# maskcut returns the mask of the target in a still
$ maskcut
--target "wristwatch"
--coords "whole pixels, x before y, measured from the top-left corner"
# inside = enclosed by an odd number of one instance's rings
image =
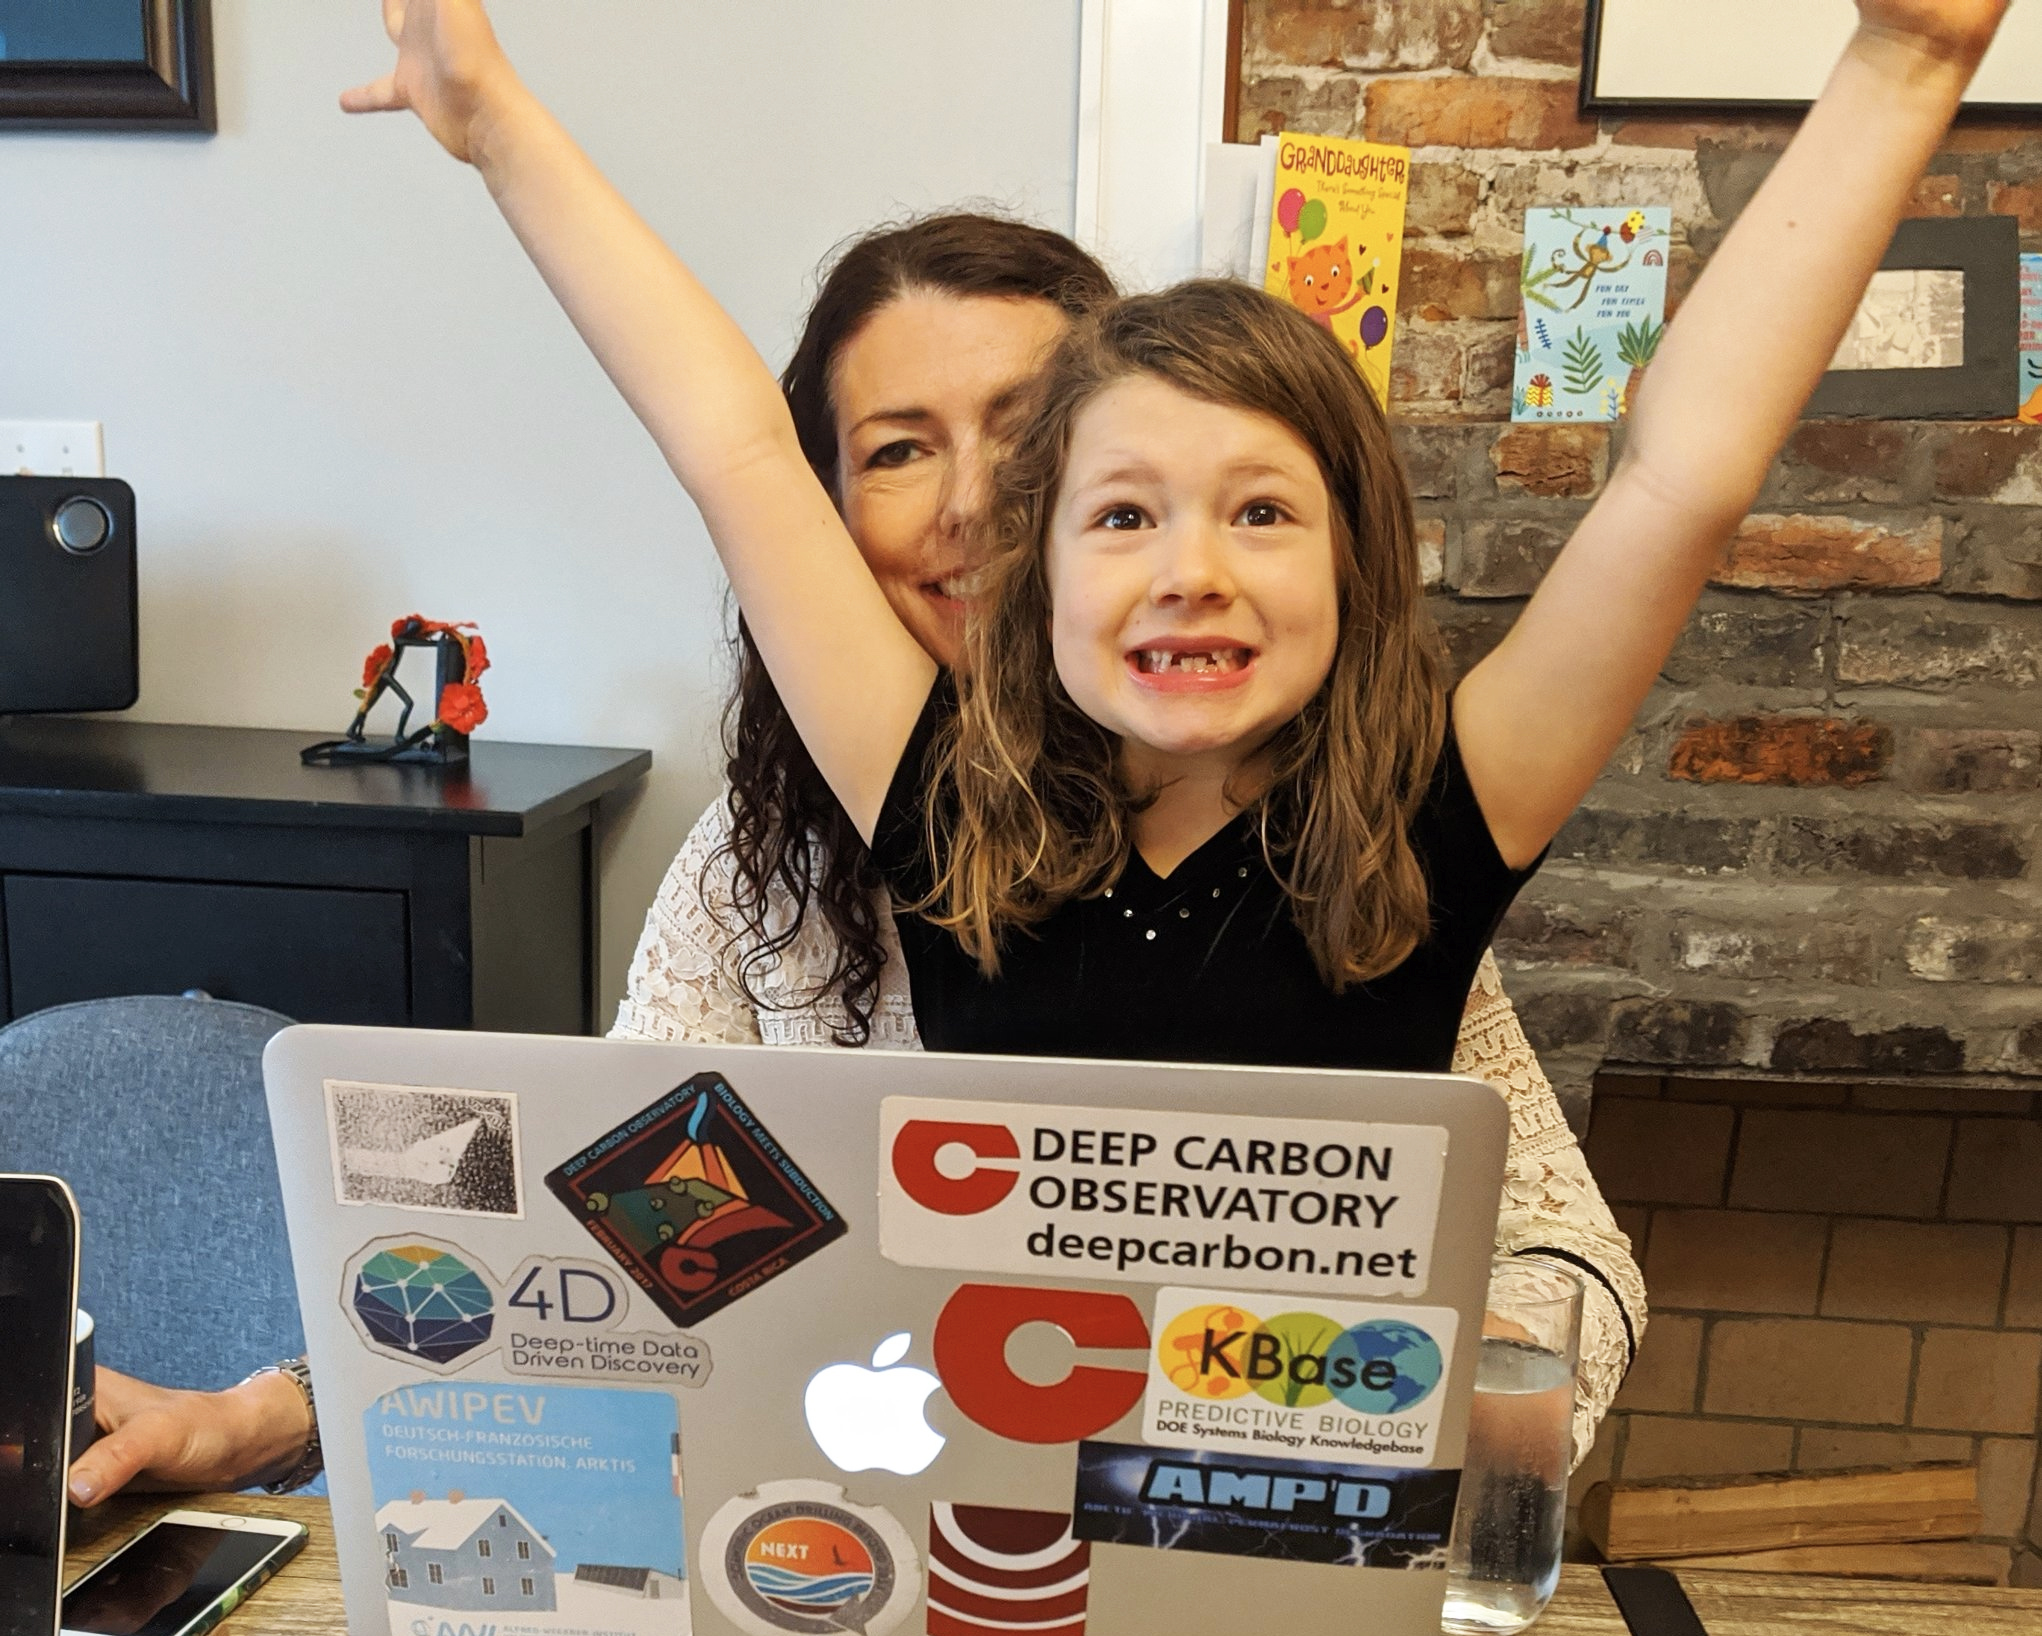
[[[286,1494],[312,1481],[323,1471],[323,1454],[312,1381],[307,1359],[301,1356],[255,1370],[246,1380],[251,1381],[270,1374],[282,1375],[291,1380],[303,1394],[310,1427],[304,1450],[295,1465],[279,1480],[261,1485],[264,1492],[273,1495]]]

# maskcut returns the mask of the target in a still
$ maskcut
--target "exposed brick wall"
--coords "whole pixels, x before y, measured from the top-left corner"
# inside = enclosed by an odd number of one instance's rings
[[[1498,940],[1513,995],[1576,1115],[1599,1063],[1905,1079],[2042,1080],[2042,427],[2005,424],[1807,423],[1793,437],[1625,744]],[[1786,142],[1789,121],[1584,120],[1576,112],[1582,0],[1246,0],[1239,136],[1288,127],[1396,141],[1416,149],[1392,405],[1418,505],[1432,601],[1454,662],[1464,669],[1498,642],[1609,475],[1613,440],[1600,426],[1508,426],[1524,210],[1531,205],[1668,204],[1674,217],[1669,294],[1675,305]],[[2042,133],[1967,125],[1953,133],[1914,201],[1917,214],[2019,214],[2028,248],[2042,248]]]
[[[2042,1497],[2035,1494],[2038,1400],[2042,1395],[2042,1126],[2031,1091],[1605,1076],[1599,1080],[1587,1154],[1643,1266],[1654,1312],[1638,1358],[1574,1490],[1611,1475],[1638,1478],[1968,1459],[1979,1467],[1984,1537],[1999,1543],[2015,1583],[2042,1583]]]

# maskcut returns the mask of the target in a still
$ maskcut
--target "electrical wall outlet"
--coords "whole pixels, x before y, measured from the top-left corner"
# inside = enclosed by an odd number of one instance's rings
[[[0,421],[0,475],[79,476],[105,476],[102,423],[95,421]]]

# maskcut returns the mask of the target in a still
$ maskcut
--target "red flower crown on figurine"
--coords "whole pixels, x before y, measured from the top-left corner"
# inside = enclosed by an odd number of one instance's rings
[[[488,709],[479,685],[479,677],[491,667],[485,642],[474,622],[433,621],[415,613],[392,622],[390,642],[376,645],[364,660],[361,686],[354,695],[365,700],[394,670],[399,653],[395,643],[449,640],[459,646],[464,660],[463,676],[441,687],[431,727],[468,735],[487,720]]]

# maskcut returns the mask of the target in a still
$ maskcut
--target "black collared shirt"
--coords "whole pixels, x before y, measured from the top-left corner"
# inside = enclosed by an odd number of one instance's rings
[[[999,977],[988,981],[953,936],[915,912],[896,910],[920,1037],[928,1049],[959,1052],[1434,1071],[1448,1069],[1475,970],[1505,909],[1538,866],[1513,871],[1501,858],[1471,789],[1449,724],[1445,746],[1411,834],[1430,886],[1432,932],[1398,968],[1338,994],[1321,980],[1282,886],[1264,858],[1252,810],[1237,817],[1162,878],[1133,850],[1117,884],[1103,895],[1070,901],[1032,929],[1007,934]],[[933,879],[923,818],[928,758],[955,695],[939,682],[905,750],[880,814],[872,854],[898,905],[921,899]]]

